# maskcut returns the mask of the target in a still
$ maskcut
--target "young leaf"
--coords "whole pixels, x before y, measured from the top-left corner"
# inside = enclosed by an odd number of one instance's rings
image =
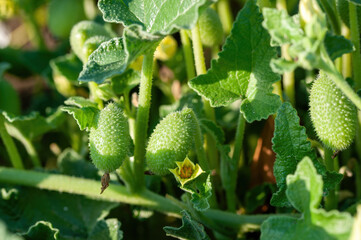
[[[329,32],[328,31],[325,37],[324,42],[328,54],[332,60],[334,60],[339,57],[340,57],[344,54],[353,52],[355,50],[353,45],[351,41],[342,36],[336,35],[334,35]]]
[[[72,115],[76,121],[80,129],[81,130],[90,129],[94,124],[94,122],[95,118],[99,111],[98,109],[91,107],[84,107],[80,108],[67,106],[64,106],[60,109]]]
[[[13,114],[5,112],[2,112],[7,122],[7,127],[9,134],[16,138],[20,138],[24,137],[29,140],[31,140],[46,133],[47,132],[57,128],[64,120],[64,115],[59,109],[57,111],[47,117],[46,118],[42,116],[37,112],[31,112],[30,114],[23,116],[16,116]]]
[[[307,239],[329,239],[348,240],[350,234],[353,220],[349,213],[341,213],[336,210],[327,212],[323,209],[318,209],[320,203],[322,198],[322,192],[323,184],[322,177],[318,175],[312,161],[309,157],[305,157],[298,165],[295,174],[287,176],[287,184],[288,188],[286,192],[287,197],[294,207],[302,213],[301,218],[296,218],[280,216],[271,217],[264,222],[261,227],[261,240],[271,240],[275,239],[280,240],[292,239],[296,240]]]
[[[93,126],[96,115],[99,113],[99,109],[97,108],[97,104],[89,100],[82,97],[75,96],[67,99],[64,103],[68,105],[73,105],[71,106],[65,106],[61,107],[61,110],[66,112],[72,115],[76,121],[81,131],[82,130],[87,130],[91,128]]]
[[[124,0],[100,0],[98,4],[99,8],[103,14],[104,21],[120,23],[127,27],[135,24],[142,27],[142,30],[149,33],[166,35],[177,29],[185,28],[190,29],[197,21],[200,8],[209,4],[210,0],[171,1],[173,0],[155,0],[151,1],[145,0],[138,0],[134,1]]]
[[[52,69],[55,74],[58,74],[64,77],[73,84],[77,84],[77,82],[78,76],[82,69],[82,62],[76,56],[76,55],[71,53],[66,55],[55,58],[50,61],[50,65]]]
[[[193,203],[193,207],[197,210],[200,211],[204,211],[208,209],[210,205],[209,206],[208,199],[211,197],[212,193],[212,186],[210,180],[210,174],[209,172],[205,172],[192,181],[184,185],[181,189],[190,193],[192,197],[191,202]]]
[[[120,229],[121,223],[116,219],[106,219],[108,220],[104,220],[98,221],[91,233],[88,239],[91,240],[119,240],[123,239],[123,233]]]
[[[105,79],[117,74],[123,73],[128,65],[139,56],[147,52],[155,49],[161,39],[159,36],[154,36],[140,30],[139,26],[130,26],[124,30],[123,37],[121,38],[114,38],[106,42],[104,42],[89,56],[88,61],[84,66],[82,71],[79,76],[79,81],[93,81],[101,84]]]
[[[263,19],[255,0],[249,0],[239,14],[233,26],[230,36],[227,39],[222,51],[219,54],[219,59],[212,61],[211,68],[206,74],[198,76],[190,81],[189,85],[197,92],[204,97],[209,100],[212,106],[224,106],[233,102],[238,99],[242,98],[241,110],[248,122],[265,119],[271,114],[276,112],[281,103],[279,96],[272,93],[272,84],[280,80],[280,76],[272,72],[270,65],[270,60],[276,56],[276,50],[270,46],[270,38],[267,32],[262,26]]]
[[[37,222],[29,228],[27,232],[21,235],[26,239],[24,240],[36,240],[40,239],[49,240],[54,240],[58,239],[59,231],[56,227],[55,229],[50,222],[40,221]]]
[[[190,215],[187,211],[184,210],[181,212],[183,216],[182,219],[182,226],[178,228],[172,227],[167,226],[163,228],[167,235],[167,236],[171,236],[175,238],[186,240],[208,240],[210,239],[207,235],[202,225],[192,219]]]
[[[329,189],[334,189],[337,184],[341,181],[342,177],[340,174],[333,172],[326,171],[325,167],[318,161],[315,151],[311,147],[311,143],[308,141],[305,128],[299,125],[299,118],[295,109],[294,110],[290,103],[284,103],[278,111],[275,121],[275,129],[274,136],[272,140],[273,144],[273,149],[276,154],[276,161],[274,165],[274,175],[276,179],[278,188],[279,188],[277,192],[273,194],[271,201],[272,205],[281,207],[290,206],[286,196],[286,176],[295,172],[298,162],[303,158],[307,156],[311,159],[319,174],[323,177],[325,184],[324,189],[326,193]]]

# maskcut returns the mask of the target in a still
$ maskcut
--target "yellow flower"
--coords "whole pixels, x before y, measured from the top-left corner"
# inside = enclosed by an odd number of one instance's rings
[[[180,182],[182,187],[188,182],[193,180],[203,173],[204,172],[198,164],[194,164],[187,156],[182,163],[177,161],[176,160],[177,168],[173,169],[169,169],[170,172],[172,172],[178,182]]]

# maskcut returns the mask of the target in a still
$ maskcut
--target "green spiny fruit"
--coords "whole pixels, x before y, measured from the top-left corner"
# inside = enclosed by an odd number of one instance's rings
[[[320,71],[320,74],[312,86],[310,97],[310,110],[311,118],[317,134],[321,141],[328,147],[334,150],[342,150],[347,148],[352,142],[355,136],[357,121],[357,112],[356,108],[353,104],[334,83],[326,73]]]
[[[71,47],[75,54],[84,62],[86,62],[88,58],[87,57],[84,53],[84,52],[83,48],[86,41],[90,38],[96,36],[102,36],[105,38],[102,40],[108,40],[115,36],[114,33],[109,30],[102,25],[91,21],[81,21],[72,28],[70,36],[70,41]]]
[[[110,103],[103,109],[100,112],[96,117],[94,126],[90,128],[89,140],[90,154],[92,161],[97,168],[106,172],[111,172],[120,167],[128,153],[129,143],[129,133],[128,122],[121,108],[116,103]]]
[[[199,27],[202,44],[208,47],[216,46],[221,44],[223,40],[223,30],[221,22],[218,15],[216,11],[210,8],[207,8],[200,16],[198,20]]]
[[[194,119],[194,114],[191,109],[184,109],[184,110],[167,115],[156,127],[149,140],[146,156],[147,165],[152,172],[158,175],[165,175],[170,173],[169,169],[176,168],[176,161],[183,161],[193,145],[194,134],[196,127]]]

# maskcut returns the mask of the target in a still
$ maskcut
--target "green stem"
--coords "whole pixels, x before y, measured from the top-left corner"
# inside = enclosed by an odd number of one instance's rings
[[[282,79],[284,91],[290,102],[294,107],[295,105],[295,82],[294,71],[290,71],[292,72],[285,72]],[[282,57],[289,61],[293,59],[289,56],[288,51],[289,45],[284,45],[281,47],[281,51]],[[277,0],[277,8],[283,10],[287,12],[287,2],[284,0]]]
[[[355,84],[356,89],[360,89],[361,87],[361,67],[360,69],[361,63],[360,49],[359,26],[356,5],[351,2],[349,2],[349,10],[350,22],[351,40],[355,47],[355,51],[352,52],[352,59],[353,77]]]
[[[197,75],[207,74],[206,73],[206,68],[203,51],[203,47],[201,41],[198,22],[192,30],[192,36],[193,50],[196,68]],[[210,164],[212,167],[217,166],[219,166],[218,157],[218,153],[216,143],[214,139],[208,134],[206,134],[206,139],[205,139],[207,144],[206,147],[207,154]],[[206,117],[211,120],[215,122],[215,114],[214,110],[206,99],[203,99],[204,105],[204,109]]]
[[[35,187],[40,189],[58,191],[73,194],[83,195],[93,199],[101,200],[105,201],[118,202],[146,207],[158,211],[180,217],[180,212],[184,209],[172,200],[164,197],[145,189],[137,193],[133,193],[127,190],[125,186],[111,184],[103,194],[99,194],[100,187],[98,181],[56,174],[52,174],[27,170],[20,170],[4,167],[0,167],[0,182],[4,183],[20,185],[31,187]],[[230,227],[234,229],[239,229],[242,225],[253,224],[258,226],[269,217],[273,214],[257,215],[238,215],[233,213],[229,213],[222,211],[209,209],[203,212],[205,216],[221,225]],[[295,215],[287,215],[291,216]]]
[[[8,133],[5,126],[5,120],[4,116],[0,113],[0,135],[2,140],[9,155],[10,159],[11,162],[14,168],[20,169],[24,169],[24,167],[17,149],[15,144],[12,138],[11,137]]]
[[[41,167],[41,162],[37,152],[33,144],[30,140],[26,138],[18,139],[20,141],[21,141],[30,157],[35,168],[36,167]]]
[[[361,99],[345,80],[342,75],[338,71],[335,66],[331,60],[328,56],[326,51],[324,47],[321,50],[321,55],[323,55],[322,59],[326,59],[320,63],[319,68],[323,70],[327,73],[328,73],[331,78],[339,89],[355,104],[357,108],[361,110]]]
[[[230,5],[230,1],[228,0],[220,0],[219,2],[218,0],[217,7],[218,13],[221,21],[224,32],[227,36],[231,31],[233,23],[233,17]]]
[[[195,148],[197,156],[198,161],[201,167],[204,171],[209,171],[210,169],[209,164],[207,160],[206,154],[203,147],[202,133],[200,127],[200,125],[196,116],[193,111],[191,111],[191,115],[194,125],[196,126],[194,140],[195,144]]]
[[[187,75],[187,79],[190,80],[194,78],[195,76],[194,62],[193,59],[192,48],[190,40],[187,32],[185,31],[187,30],[180,30],[180,33],[183,50],[186,66]]]
[[[132,190],[135,191],[141,190],[144,186],[144,165],[146,142],[148,128],[149,112],[151,104],[151,91],[152,87],[153,65],[153,59],[154,51],[151,51],[145,55],[143,61],[141,77],[138,104],[138,109],[136,118],[135,135],[135,145],[134,154],[133,171],[134,175],[137,179],[137,182],[135,186],[133,186]]]
[[[98,105],[98,107],[100,110],[104,108],[103,102],[98,96],[96,92],[97,88],[98,88],[98,84],[94,82],[88,82],[89,90],[90,90],[90,94],[91,96]]]
[[[337,208],[337,200],[336,191],[331,189],[325,199],[325,206],[326,210],[338,209]],[[334,171],[335,169],[334,164],[334,160],[332,157],[333,153],[332,150],[331,150],[326,147],[324,147],[324,160],[326,168],[329,171]]]
[[[235,171],[231,173],[232,177],[231,175],[232,188],[226,188],[227,207],[228,211],[234,212],[236,208],[236,193],[235,195],[237,178],[238,166],[237,168],[240,159],[242,150],[244,134],[245,126],[246,121],[242,113],[240,111],[237,127],[234,146],[234,150],[232,158],[232,163],[234,166],[233,170]]]
[[[330,1],[326,0],[320,0],[321,3],[326,13],[327,19],[329,19],[332,27],[336,35],[340,35],[341,30],[340,23],[339,19],[333,8],[330,4]]]

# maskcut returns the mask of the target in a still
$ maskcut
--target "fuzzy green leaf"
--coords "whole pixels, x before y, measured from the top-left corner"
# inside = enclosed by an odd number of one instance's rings
[[[50,222],[40,221],[38,221],[28,229],[28,231],[24,234],[21,235],[26,239],[24,240],[40,240],[38,239],[47,240],[54,240],[58,239],[59,231],[58,229],[54,228]]]
[[[114,77],[111,79],[111,83],[113,91],[117,94],[122,94],[128,92],[135,87],[140,83],[140,73],[131,69],[128,70],[122,74]]]
[[[295,109],[291,105],[290,103],[284,103],[278,111],[275,121],[275,129],[274,136],[272,140],[273,144],[273,150],[276,154],[276,161],[274,165],[274,174],[279,190],[272,195],[271,204],[280,207],[291,206],[286,196],[286,188],[287,190],[286,179],[287,175],[294,173],[300,160],[307,156],[311,159],[319,174],[324,178],[325,184],[324,189],[326,193],[331,189],[334,189],[337,184],[341,181],[343,175],[333,172],[327,171],[324,166],[317,159],[316,153],[311,147],[311,143],[308,141],[305,128],[299,125],[300,120]]]
[[[42,190],[32,188],[20,187],[22,188],[9,190],[1,189],[0,194],[0,219],[6,223],[10,231],[19,232],[26,232],[36,221],[45,221],[50,222],[54,228],[59,229],[59,239],[88,239],[96,224],[106,216],[112,208],[116,207],[118,203],[114,203],[92,200],[83,196]]]
[[[97,103],[94,102],[88,99],[82,98],[84,97],[75,96],[73,97],[71,97],[64,101],[66,102],[63,102],[67,105],[70,105],[75,106],[80,108],[85,107],[91,107],[96,108],[98,107]]]
[[[293,18],[289,16],[285,10],[280,10],[268,8],[263,8],[263,15],[265,19],[263,25],[268,31],[272,39],[272,45],[276,46],[280,46],[283,44],[287,44],[299,41],[303,38],[304,34],[300,27],[295,22]]]
[[[64,77],[73,84],[77,84],[77,82],[78,76],[82,69],[82,62],[77,58],[75,54],[66,54],[68,55],[61,56],[51,60],[50,65],[52,69],[55,73]]]
[[[191,29],[196,24],[198,17],[200,8],[209,4],[210,0],[192,0],[184,1],[162,0],[155,0],[151,1],[145,0],[100,0],[98,4],[99,8],[103,14],[104,21],[120,23],[126,26],[135,25],[141,26],[144,31],[155,34],[167,35],[177,29],[184,29],[182,28]]]
[[[160,37],[151,35],[141,31],[139,27],[135,26],[130,26],[124,30],[123,37],[121,38],[114,38],[108,41],[104,42],[89,56],[88,61],[84,66],[82,71],[79,76],[79,81],[93,81],[98,83],[102,83],[106,79],[116,74],[120,74],[124,72],[129,64],[139,56],[147,52],[155,49],[161,39]]]
[[[178,228],[172,227],[167,226],[163,228],[167,235],[167,236],[171,236],[175,238],[186,240],[208,240],[210,239],[207,235],[205,231],[203,226],[199,223],[195,221],[191,218],[190,214],[184,210],[181,212],[183,216],[182,219],[182,226]]]
[[[307,239],[327,239],[348,240],[351,231],[353,219],[349,213],[341,213],[336,210],[327,212],[323,209],[318,209],[320,203],[322,198],[322,190],[323,184],[322,177],[318,175],[313,163],[309,157],[305,157],[298,165],[295,174],[287,176],[287,184],[288,188],[286,192],[287,197],[294,207],[302,213],[301,217],[297,218],[279,216],[271,217],[264,222],[261,227],[261,240],[271,240],[275,239],[280,240],[292,239],[296,240]]]
[[[324,42],[328,54],[332,60],[334,60],[344,54],[352,52],[355,50],[353,45],[351,41],[342,36],[336,35],[334,35],[328,32],[325,37]]]
[[[217,60],[213,60],[209,71],[205,74],[192,79],[189,84],[194,90],[204,97],[209,100],[212,106],[224,106],[242,98],[241,111],[248,122],[265,119],[271,114],[275,113],[281,104],[280,97],[272,93],[272,84],[280,80],[280,76],[272,71],[270,64],[271,59],[276,56],[276,50],[270,46],[270,38],[268,33],[262,26],[263,19],[255,0],[247,1],[244,8],[240,11],[234,24],[230,35],[227,39],[222,51]]]
[[[67,106],[65,106],[60,109],[72,115],[76,121],[81,131],[82,130],[86,130],[91,128],[94,124],[94,122],[95,118],[99,111],[98,109],[91,107],[84,107],[80,108]]]
[[[88,239],[91,240],[119,240],[123,239],[123,233],[120,229],[121,223],[116,219],[106,219],[108,220],[104,220],[98,221],[90,235]]]
[[[67,148],[60,154],[57,160],[57,162],[60,172],[67,175],[86,178],[94,179],[99,180],[98,170],[96,168],[91,162],[87,161],[80,155],[77,152],[70,148]]]
[[[47,117],[43,117],[37,112],[31,112],[30,114],[23,116],[16,116],[13,114],[5,112],[2,112],[6,120],[6,126],[8,131],[10,135],[18,139],[23,138],[27,138],[25,139],[31,140],[44,134],[49,131],[56,129],[64,120],[64,114],[59,110],[58,110]]]
[[[207,133],[211,135],[215,140],[217,143],[218,144],[223,144],[225,140],[225,135],[223,129],[220,127],[214,122],[210,120],[206,119],[200,119],[199,122],[202,130]]]
[[[212,186],[210,180],[210,173],[208,172],[204,172],[206,173],[203,173],[192,181],[187,183],[182,187],[179,187],[183,190],[187,192],[191,193],[192,198],[191,201],[193,203],[193,207],[197,210],[200,211],[204,211],[208,209],[210,205],[209,206],[208,199],[211,197],[212,193]]]

